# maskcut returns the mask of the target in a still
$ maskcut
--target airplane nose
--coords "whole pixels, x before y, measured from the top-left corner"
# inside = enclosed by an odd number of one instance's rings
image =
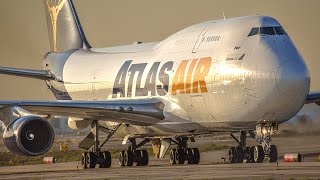
[[[285,62],[279,67],[279,68],[277,72],[276,79],[276,83],[278,88],[282,93],[286,93],[294,95],[298,95],[297,93],[301,92],[302,88],[309,88],[308,86],[310,82],[310,78],[308,70],[305,64],[298,61],[293,60],[289,60]]]

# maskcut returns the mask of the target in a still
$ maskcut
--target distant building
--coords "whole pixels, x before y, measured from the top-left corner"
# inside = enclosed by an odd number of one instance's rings
[[[68,117],[64,117],[56,116],[58,117],[53,117],[49,119],[50,124],[52,125],[56,134],[61,134],[74,133],[75,131],[70,128],[69,129],[68,122]]]
[[[70,134],[75,133],[91,131],[88,128],[83,130],[75,130],[71,129],[68,125],[68,117],[65,117],[57,116],[49,119],[50,124],[53,126],[56,135],[57,134]]]

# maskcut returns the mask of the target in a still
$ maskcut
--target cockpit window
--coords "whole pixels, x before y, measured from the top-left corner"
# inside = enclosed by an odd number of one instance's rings
[[[273,35],[271,36],[276,35],[287,35],[287,34],[283,28],[284,27],[278,26],[274,26],[276,27],[256,27],[252,28],[252,29],[248,35],[248,37],[251,36],[258,35],[256,34],[263,35],[270,35],[268,36]]]
[[[273,27],[261,27],[260,30],[260,34],[263,35],[275,35],[275,31]]]
[[[279,26],[278,27],[274,27],[277,35],[287,35],[286,31],[282,28],[284,27]]]
[[[252,30],[250,32],[248,36],[252,36],[258,34],[259,32],[259,28],[252,28]]]

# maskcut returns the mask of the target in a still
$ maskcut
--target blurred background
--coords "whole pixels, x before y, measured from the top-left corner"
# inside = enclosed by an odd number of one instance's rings
[[[319,34],[320,22],[320,0],[310,0],[306,1],[298,0],[270,0],[266,1],[258,0],[244,0],[240,1],[230,0],[162,0],[158,1],[152,0],[136,0],[132,1],[126,0],[73,0],[87,37],[93,47],[104,47],[128,44],[137,41],[149,42],[154,41],[160,41],[172,34],[188,26],[205,21],[223,18],[223,14],[228,18],[252,15],[266,15],[274,17],[281,23],[292,39],[304,58],[309,67],[311,74],[311,91],[320,91],[320,57],[319,46],[320,38]],[[43,5],[43,0],[24,1],[20,0],[0,0],[0,66],[36,69],[42,69],[43,56],[49,49],[49,45]],[[5,100],[25,99],[44,100],[54,99],[53,95],[47,90],[45,83],[41,81],[10,76],[0,75],[0,99]],[[304,107],[300,114],[309,116],[316,120],[320,114],[319,108],[313,104]]]

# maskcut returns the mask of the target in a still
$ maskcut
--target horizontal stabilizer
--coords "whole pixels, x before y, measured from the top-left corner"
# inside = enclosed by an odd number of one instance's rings
[[[312,93],[308,95],[306,100],[305,104],[315,103],[320,106],[320,93]]]
[[[24,69],[10,68],[4,67],[0,67],[0,74],[3,74],[17,76],[23,77],[32,78],[43,80],[47,80],[54,79],[54,76],[49,73],[48,71],[42,70],[36,70]]]

